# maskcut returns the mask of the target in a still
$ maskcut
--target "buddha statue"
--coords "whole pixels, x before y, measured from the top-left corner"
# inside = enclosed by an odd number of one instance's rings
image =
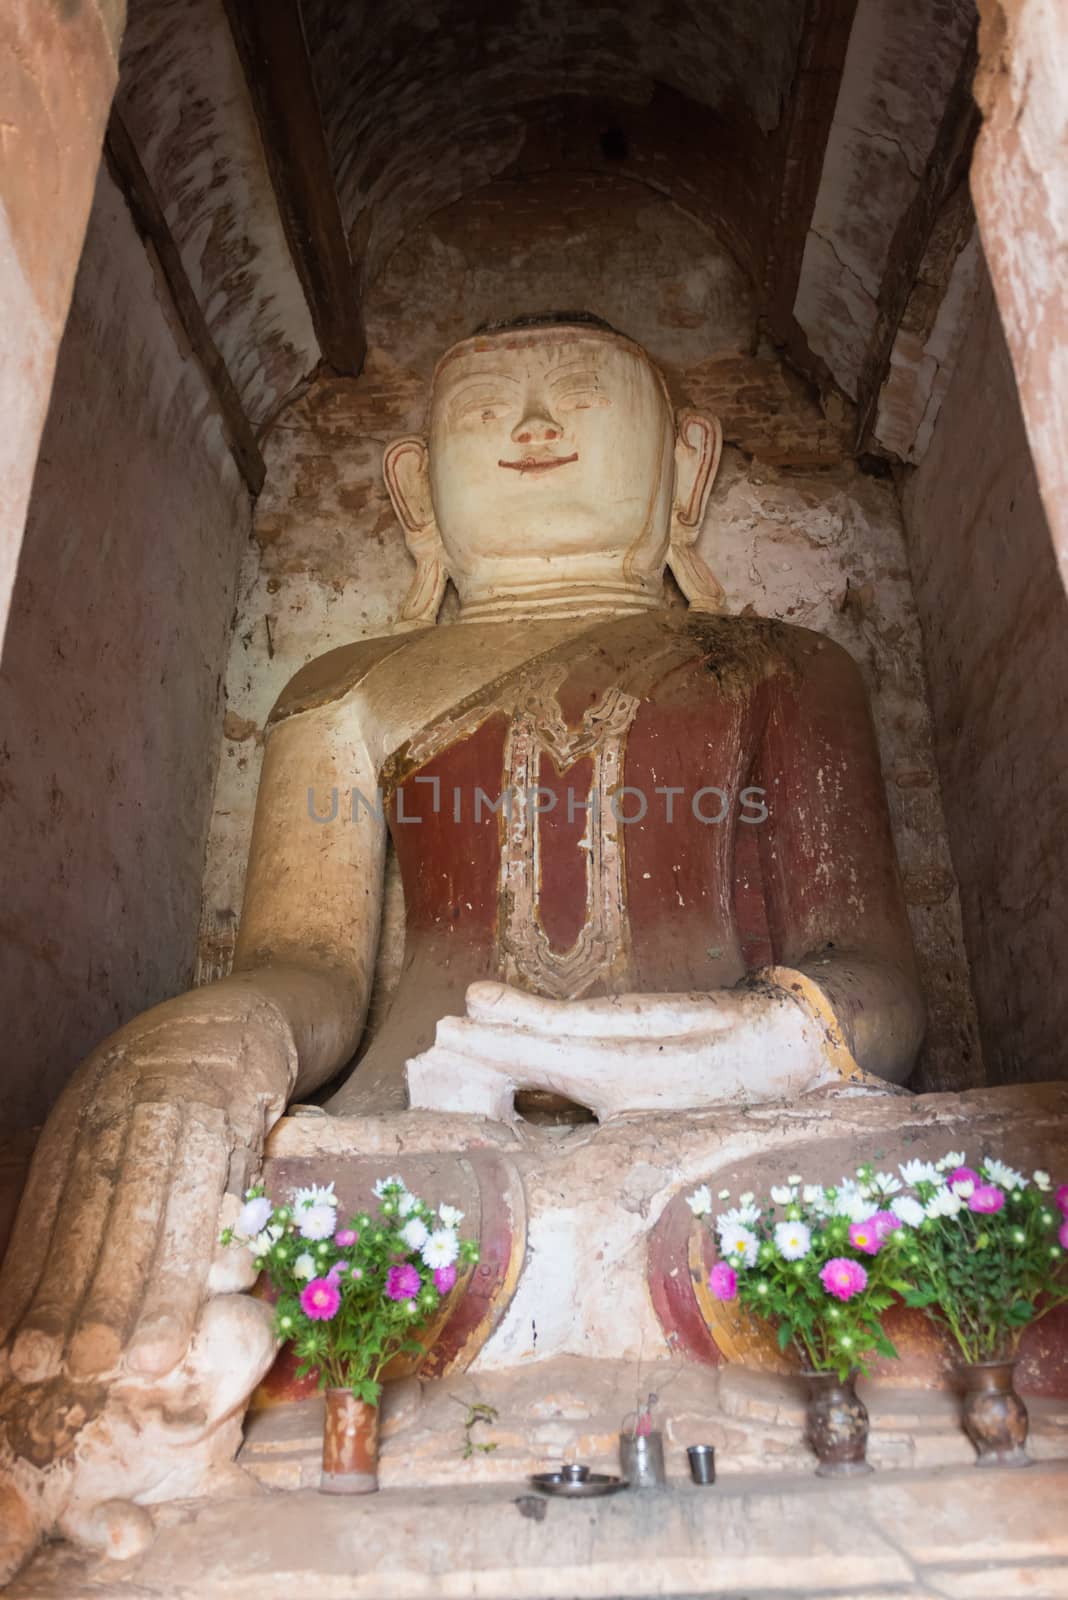
[[[2,1279],[0,1334],[0,1579],[46,1526],[126,1554],[150,1536],[144,1502],[204,1490],[231,1473],[244,1403],[275,1354],[268,1310],[245,1293],[248,1267],[216,1246],[221,1226],[258,1168],[266,1134],[285,1108],[333,1081],[361,1044],[379,937],[387,837],[394,841],[405,891],[404,967],[387,1018],[327,1109],[386,1114],[405,1105],[509,1119],[522,1089],[563,1096],[605,1117],[739,1100],[789,1099],[831,1084],[901,1082],[922,1040],[923,1012],[863,682],[849,654],[819,635],[770,620],[722,615],[722,591],[694,549],[722,449],[716,421],[672,408],[663,379],[643,350],[593,317],[572,314],[488,328],[445,352],[434,374],[427,437],[400,438],[385,451],[385,480],[416,566],[400,629],[332,652],[300,671],[274,708],[265,752],[234,971],[225,979],[162,1004],[117,1031],[80,1067],[48,1121],[33,1162]],[[460,596],[457,622],[435,626],[448,580]],[[689,604],[665,603],[666,566]]]

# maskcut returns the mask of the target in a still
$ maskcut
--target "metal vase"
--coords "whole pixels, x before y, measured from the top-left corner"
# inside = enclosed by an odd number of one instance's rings
[[[659,1431],[645,1434],[620,1433],[619,1441],[621,1473],[633,1489],[646,1489],[664,1486],[666,1482],[662,1435]]]
[[[866,1459],[869,1422],[867,1410],[855,1392],[856,1372],[843,1381],[835,1372],[808,1372],[804,1374],[808,1387],[805,1438],[819,1459],[818,1476],[855,1476],[872,1471]]]
[[[373,1492],[378,1489],[378,1409],[356,1398],[348,1388],[328,1388],[325,1392],[326,1403],[320,1491],[329,1494],[357,1494]]]
[[[963,1428],[977,1451],[976,1466],[1029,1465],[1030,1459],[1025,1448],[1029,1427],[1028,1411],[1014,1387],[1014,1362],[1006,1360],[968,1364],[961,1368]]]

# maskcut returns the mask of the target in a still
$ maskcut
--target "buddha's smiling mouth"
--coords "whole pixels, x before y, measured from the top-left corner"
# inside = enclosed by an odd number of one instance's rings
[[[577,461],[578,453],[576,452],[568,456],[560,457],[541,457],[527,456],[515,460],[499,459],[498,463],[499,467],[515,470],[521,473],[541,473]]]

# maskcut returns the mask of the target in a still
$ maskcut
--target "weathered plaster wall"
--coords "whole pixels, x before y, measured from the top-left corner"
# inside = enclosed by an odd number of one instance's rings
[[[912,567],[928,657],[937,751],[987,1068],[991,1081],[1067,1077],[1068,997],[1062,958],[1068,903],[1068,605],[1041,499],[1007,347],[990,284],[984,272],[975,314],[927,456],[904,495]]]
[[[1045,511],[1054,540],[1063,582],[1068,574],[1068,292],[1068,27],[1062,0],[979,0],[981,22],[976,97],[985,116],[970,177],[976,210],[1009,348]]]
[[[222,712],[221,689],[239,560],[250,525],[250,506],[197,364],[182,346],[166,297],[107,172],[100,175],[44,435],[0,673],[0,981],[5,1013],[0,1126],[9,1130],[40,1120],[77,1061],[118,1022],[187,985],[193,969],[203,856]]]
[[[4,629],[54,369],[90,206],[103,132],[117,76],[116,58],[125,16],[125,0],[91,0],[75,5],[41,4],[39,0],[8,0],[0,10],[0,417],[0,644]]]
[[[709,231],[645,185],[588,176],[498,181],[439,213],[396,250],[367,302],[370,360],[360,380],[321,380],[285,411],[265,442],[268,475],[241,581],[238,620],[227,680],[227,716],[206,875],[202,976],[225,969],[240,902],[265,719],[278,693],[299,665],[337,644],[389,630],[397,616],[413,569],[381,481],[381,453],[390,437],[422,428],[433,361],[447,345],[485,319],[558,306],[595,310],[644,343],[662,365],[677,403],[709,409],[723,417],[728,446],[701,538],[701,549],[726,588],[731,611],[755,610],[828,632],[859,658],[871,688],[898,848],[932,1015],[924,1081],[945,1086],[981,1082],[981,1066],[929,726],[920,647],[897,502],[891,481],[868,478],[843,460],[842,418],[822,411],[800,382],[756,343],[751,297],[744,278]],[[382,981],[386,985],[397,942],[388,930]]]

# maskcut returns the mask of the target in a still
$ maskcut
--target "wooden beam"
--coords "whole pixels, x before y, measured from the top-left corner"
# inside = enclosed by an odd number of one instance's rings
[[[359,277],[351,258],[342,218],[306,43],[299,0],[223,0],[256,113],[265,154],[290,251],[305,294],[324,360],[339,373],[358,375],[367,350],[361,311]]]
[[[800,279],[804,252],[814,210],[858,0],[806,0],[804,20],[796,67],[779,132],[781,144],[779,191],[768,238],[765,278],[765,310],[773,337],[789,342],[795,331],[793,311]]]
[[[972,31],[956,75],[933,146],[914,198],[899,220],[892,239],[877,302],[877,319],[858,375],[855,448],[858,453],[867,447],[876,421],[879,399],[898,333],[940,211],[967,174],[981,118],[972,93],[977,57],[976,30]]]
[[[112,107],[105,142],[105,153],[111,173],[123,193],[132,218],[141,238],[153,248],[181,325],[219,406],[227,441],[245,481],[255,496],[261,489],[267,472],[256,438],[225,363],[211,335],[202,310],[188,278],[181,255],[125,123],[116,107]]]

